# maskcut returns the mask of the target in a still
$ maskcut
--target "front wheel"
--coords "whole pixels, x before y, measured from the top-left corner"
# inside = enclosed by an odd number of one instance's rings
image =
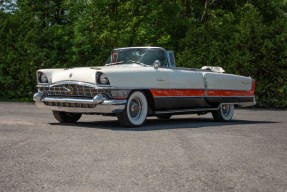
[[[219,110],[215,111],[212,112],[212,117],[213,115],[214,120],[221,122],[230,121],[232,119],[234,112],[234,105],[232,104],[224,104],[220,106]]]
[[[81,118],[82,114],[78,113],[70,113],[57,111],[53,111],[53,114],[56,120],[62,123],[74,123],[76,122]]]
[[[117,116],[119,122],[121,126],[128,127],[135,127],[140,126],[145,122],[148,112],[148,103],[146,97],[144,93],[140,91],[136,91],[132,93],[129,98],[126,106],[123,112],[122,113],[118,113]]]

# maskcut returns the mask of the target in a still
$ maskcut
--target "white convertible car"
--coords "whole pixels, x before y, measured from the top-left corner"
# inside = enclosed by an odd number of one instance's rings
[[[211,112],[216,121],[231,121],[234,111],[234,106],[251,106],[255,104],[255,98],[254,94],[255,82],[251,77],[247,77],[224,73],[223,69],[219,67],[210,67],[206,66],[201,69],[193,69],[176,67],[173,51],[167,51],[160,47],[128,47],[126,48],[118,48],[113,50],[105,66],[101,66],[59,69],[42,69],[37,71],[38,91],[33,98],[37,106],[41,108],[52,110],[55,118],[62,123],[72,123],[78,121],[83,114],[107,115],[116,116],[121,126],[130,127],[141,126],[145,121],[148,116],[155,116],[161,119],[169,119],[172,115],[187,114],[197,114],[202,115]]]

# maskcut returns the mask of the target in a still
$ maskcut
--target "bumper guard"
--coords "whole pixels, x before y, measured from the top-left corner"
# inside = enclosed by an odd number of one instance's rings
[[[101,94],[97,95],[93,98],[78,98],[60,97],[56,97],[48,96],[44,93],[42,92],[38,92],[34,94],[33,99],[35,101],[36,105],[38,108],[47,109],[55,111],[73,112],[76,113],[94,113],[103,114],[118,113],[123,111],[127,102],[127,100],[114,100],[108,99],[102,95]],[[92,108],[72,107],[58,106],[48,105],[44,104],[47,103],[58,103],[79,104],[88,104],[96,106]]]

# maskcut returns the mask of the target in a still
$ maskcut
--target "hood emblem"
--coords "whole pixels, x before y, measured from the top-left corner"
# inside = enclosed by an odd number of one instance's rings
[[[66,89],[68,94],[72,95],[74,91],[73,87],[72,86],[68,86]]]
[[[69,75],[70,79],[71,78],[73,74],[71,72]]]

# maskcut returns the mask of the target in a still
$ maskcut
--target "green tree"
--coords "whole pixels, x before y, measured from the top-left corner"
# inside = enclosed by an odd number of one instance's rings
[[[204,65],[218,66],[222,66],[229,72],[244,75],[249,75],[256,79],[256,92],[258,104],[261,106],[287,107],[286,81],[287,82],[285,75],[286,71],[286,37],[286,5],[283,1],[268,3],[269,1],[263,1],[259,6],[255,3],[246,3],[239,6],[237,5],[231,6],[236,8],[228,9],[222,4],[217,8],[209,9],[204,21],[198,18],[190,25],[185,37],[182,41],[182,50],[178,54],[178,64],[182,66],[195,67],[200,67]],[[272,5],[271,9],[274,17],[271,17],[269,12],[262,8],[265,4]]]
[[[135,46],[160,46],[177,51],[177,66],[192,67],[200,67],[204,65],[222,66],[228,72],[243,75],[249,75],[256,79],[256,92],[258,104],[262,106],[287,107],[287,99],[286,58],[287,4],[285,0],[203,0],[199,1],[187,0],[104,0],[100,1],[84,0],[41,0],[37,1],[27,0],[0,0],[0,84],[1,88],[0,97],[6,99],[26,97],[32,97],[36,84],[35,71],[40,68],[65,67],[96,65],[103,65],[110,50],[116,47]]]

